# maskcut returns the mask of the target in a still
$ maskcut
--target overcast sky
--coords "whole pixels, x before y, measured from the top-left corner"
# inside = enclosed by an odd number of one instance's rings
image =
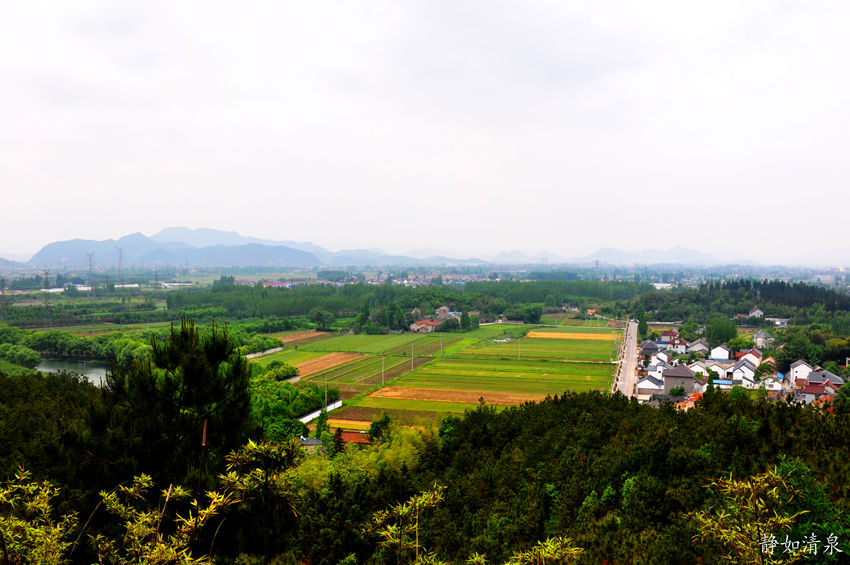
[[[63,2],[30,0],[5,4],[0,28],[0,256],[25,255],[54,240],[115,238],[137,231],[150,235],[167,226],[211,227],[263,238],[311,241],[332,249],[376,246],[396,253],[424,247],[481,256],[507,249],[548,250],[565,257],[584,255],[604,246],[630,250],[680,245],[723,256],[790,262],[850,263],[847,243],[850,172],[850,2],[785,1],[641,2],[312,2]]]

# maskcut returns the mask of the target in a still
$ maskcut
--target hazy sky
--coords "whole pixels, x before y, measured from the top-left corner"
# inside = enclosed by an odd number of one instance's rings
[[[850,172],[850,2],[785,1],[641,2],[214,2],[64,2],[32,0],[5,4],[0,26],[0,256],[34,252],[50,241],[75,238],[106,239],[137,231],[150,235],[167,226],[212,227],[264,238],[312,241],[332,249],[376,246],[395,252],[427,247],[483,256],[505,249],[548,250],[566,257],[586,254],[604,246],[626,249],[684,246],[724,256],[783,261],[850,262],[847,243]]]

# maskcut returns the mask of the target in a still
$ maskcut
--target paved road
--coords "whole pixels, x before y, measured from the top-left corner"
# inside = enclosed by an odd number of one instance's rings
[[[627,329],[624,348],[624,355],[620,367],[620,376],[617,382],[617,387],[620,392],[627,396],[632,396],[635,390],[638,354],[637,331],[637,322],[629,321]]]

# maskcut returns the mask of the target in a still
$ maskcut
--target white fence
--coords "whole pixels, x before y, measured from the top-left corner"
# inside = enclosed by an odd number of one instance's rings
[[[321,410],[317,410],[302,417],[298,419],[305,424],[319,417]],[[340,408],[342,405],[342,400],[337,400],[326,407],[327,412]]]

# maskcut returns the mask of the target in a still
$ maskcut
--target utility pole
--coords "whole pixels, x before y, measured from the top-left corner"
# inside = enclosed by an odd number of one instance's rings
[[[517,350],[517,360],[520,360],[521,352],[521,348],[520,344],[521,338],[518,337],[517,340],[518,349]]]
[[[443,341],[442,332],[440,335],[440,358],[443,358]]]
[[[414,356],[414,347],[412,343],[411,348],[411,373],[414,369],[414,360],[413,362]]]
[[[382,356],[381,362],[382,361],[381,373],[381,377],[382,387],[384,386],[384,376],[385,356]]]

